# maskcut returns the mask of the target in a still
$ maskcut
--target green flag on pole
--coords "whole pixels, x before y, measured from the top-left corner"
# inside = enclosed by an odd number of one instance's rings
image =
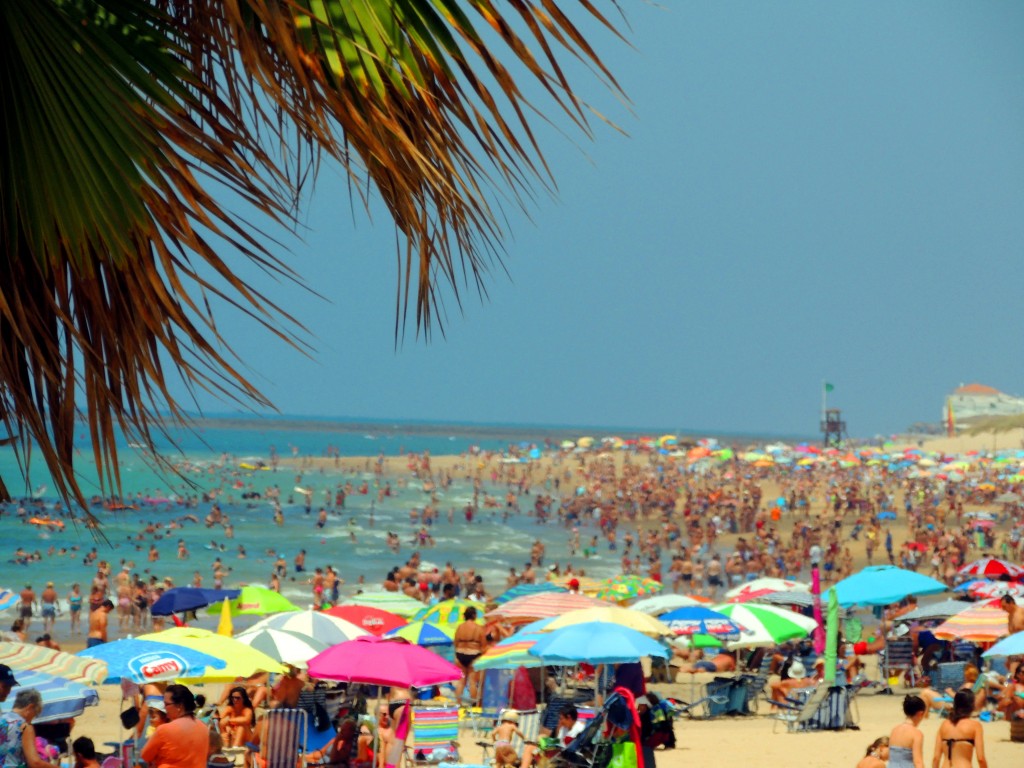
[[[827,393],[834,391],[834,385],[830,383],[826,382],[824,384],[824,391]]]

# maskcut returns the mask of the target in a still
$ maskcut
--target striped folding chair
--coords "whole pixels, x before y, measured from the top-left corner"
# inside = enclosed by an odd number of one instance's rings
[[[458,762],[459,714],[459,707],[454,705],[443,707],[412,707],[412,739],[410,761],[415,764],[438,761],[430,759],[435,749],[449,752],[448,761]]]
[[[267,710],[259,747],[259,751],[253,755],[253,768],[294,768],[306,751],[306,737],[308,725],[308,715],[304,709],[282,709]]]

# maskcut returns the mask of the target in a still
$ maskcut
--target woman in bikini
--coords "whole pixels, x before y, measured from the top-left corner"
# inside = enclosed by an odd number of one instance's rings
[[[985,755],[982,724],[971,717],[974,707],[974,693],[961,690],[954,697],[952,710],[948,719],[941,723],[937,733],[932,768],[940,768],[940,763],[944,763],[947,768],[972,768],[973,757],[976,756],[979,768],[987,768],[987,761]]]
[[[915,695],[907,695],[903,703],[903,711],[906,719],[892,729],[889,740],[889,768],[924,768],[923,747],[923,734],[919,727],[927,712],[927,707],[923,699]]]
[[[245,688],[237,685],[230,690],[226,707],[219,713],[220,729],[226,745],[233,747],[240,747],[245,745],[251,738],[255,721],[254,714],[254,708]]]

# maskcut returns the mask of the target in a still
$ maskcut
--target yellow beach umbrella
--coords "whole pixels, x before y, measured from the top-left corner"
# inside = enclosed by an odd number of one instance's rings
[[[143,635],[138,639],[170,643],[202,652],[226,662],[225,668],[218,670],[210,670],[208,674],[200,679],[211,682],[222,681],[231,681],[240,677],[248,677],[259,672],[281,673],[287,671],[283,665],[271,657],[235,639],[197,628],[187,627],[173,627],[160,632]]]
[[[595,441],[595,438],[590,436],[583,436],[576,441],[576,445],[582,448],[588,448],[592,447]]]
[[[653,636],[670,636],[674,634],[668,625],[654,617],[632,609],[610,605],[600,607],[586,608],[570,611],[557,617],[544,627],[544,631],[550,631],[577,624],[589,622],[605,622],[617,624]]]
[[[222,605],[217,630],[218,635],[229,637],[233,637],[233,625],[231,617],[231,602],[229,598],[225,598]]]

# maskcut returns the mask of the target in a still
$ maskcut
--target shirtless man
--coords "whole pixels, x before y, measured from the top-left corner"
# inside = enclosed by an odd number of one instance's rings
[[[1004,595],[1000,601],[1000,606],[1008,615],[1008,631],[1010,635],[1024,631],[1024,609],[1017,605],[1015,599],[1010,595]],[[1020,657],[1012,657],[1007,660],[1008,677],[1012,678],[1016,669],[1021,663]]]
[[[89,620],[89,630],[87,640],[87,647],[93,647],[107,642],[108,638],[107,632],[108,618],[109,613],[114,609],[114,605],[111,600],[105,599],[97,608],[90,613]]]
[[[54,582],[49,581],[41,595],[40,601],[43,620],[43,629],[44,633],[49,633],[53,632],[56,614],[59,604],[58,595],[54,587]]]
[[[36,595],[31,585],[27,584],[20,594],[19,617],[22,619],[25,630],[27,632],[34,612],[34,608],[36,601]]]
[[[385,768],[387,760],[387,756],[394,743],[394,733],[387,705],[381,705],[378,709],[377,732],[379,743],[376,758],[377,768]]]
[[[282,676],[272,690],[272,708],[293,708],[297,707],[300,695],[303,689],[305,682],[299,674],[299,669],[288,664],[288,673]]]
[[[455,699],[460,702],[468,680],[471,699],[475,701],[477,697],[479,675],[473,669],[473,663],[484,651],[487,640],[484,628],[476,623],[477,611],[475,607],[467,607],[463,613],[464,620],[457,628],[454,637],[454,646],[456,661],[464,676],[456,684]]]

